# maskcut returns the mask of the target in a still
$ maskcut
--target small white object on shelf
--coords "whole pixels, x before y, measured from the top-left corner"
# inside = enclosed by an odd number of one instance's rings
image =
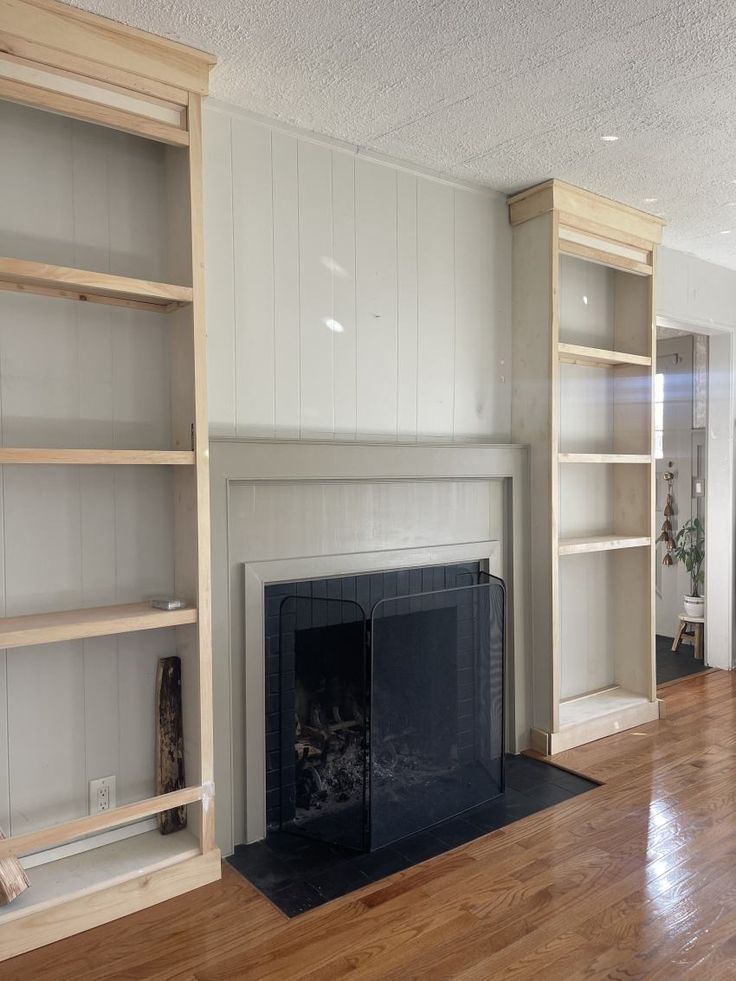
[[[187,604],[185,601],[172,596],[157,596],[150,599],[151,607],[158,609],[171,611],[185,608]]]

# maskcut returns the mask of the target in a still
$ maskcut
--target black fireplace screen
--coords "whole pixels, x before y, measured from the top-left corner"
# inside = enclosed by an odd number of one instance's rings
[[[504,588],[501,581],[481,573],[464,573],[451,578],[472,583],[361,602],[336,596],[288,595],[281,600],[279,614],[279,822],[281,829],[362,850],[373,850],[417,832],[498,796],[503,790],[503,722]]]

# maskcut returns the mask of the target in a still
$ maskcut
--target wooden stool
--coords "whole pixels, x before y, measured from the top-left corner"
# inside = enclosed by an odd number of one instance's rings
[[[692,645],[694,649],[694,658],[702,660],[704,656],[704,618],[700,617],[692,617],[685,614],[679,614],[680,623],[672,647],[673,652],[677,651],[680,643],[686,643]],[[688,624],[693,627],[692,633],[688,631]]]

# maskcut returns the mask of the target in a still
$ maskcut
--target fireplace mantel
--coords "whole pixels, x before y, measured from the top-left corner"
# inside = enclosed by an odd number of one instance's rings
[[[265,834],[264,587],[266,583],[485,559],[491,571],[505,579],[509,598],[507,694],[507,743],[513,751],[528,747],[532,712],[532,694],[529,631],[528,452],[525,446],[506,444],[414,444],[217,439],[210,442],[215,733],[215,781],[218,800],[218,842],[228,855],[237,843],[257,840]]]

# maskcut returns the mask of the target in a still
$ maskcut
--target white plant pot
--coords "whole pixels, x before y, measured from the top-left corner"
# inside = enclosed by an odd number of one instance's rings
[[[704,596],[697,596],[699,597],[684,595],[684,601],[685,611],[688,616],[702,618],[704,614]]]

